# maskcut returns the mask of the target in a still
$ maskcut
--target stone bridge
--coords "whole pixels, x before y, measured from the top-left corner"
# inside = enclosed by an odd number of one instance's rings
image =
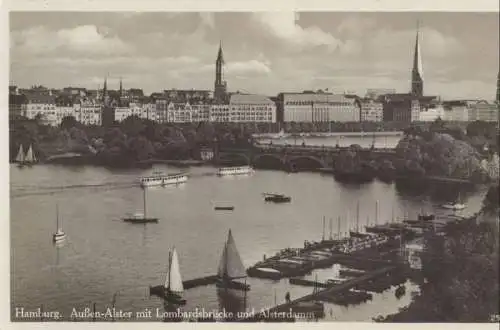
[[[219,163],[236,164],[251,164],[256,167],[260,167],[295,170],[307,170],[333,167],[334,163],[340,152],[348,150],[348,148],[325,147],[311,146],[281,146],[257,145],[253,148],[248,150],[242,149],[234,149],[222,148],[220,151],[214,150],[214,160]],[[357,152],[364,158],[368,160],[383,158],[393,158],[395,155],[395,149],[371,149],[358,149]]]

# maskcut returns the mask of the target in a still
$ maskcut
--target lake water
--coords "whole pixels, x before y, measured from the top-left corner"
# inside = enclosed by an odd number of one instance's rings
[[[424,207],[428,212],[442,201],[443,195],[438,189],[423,193],[403,192],[394,185],[376,181],[362,185],[346,185],[338,183],[331,177],[313,173],[289,173],[257,170],[252,176],[222,178],[215,176],[215,168],[205,167],[190,168],[191,177],[183,186],[147,189],[148,215],[160,218],[159,224],[137,225],[121,222],[120,217],[143,209],[142,190],[134,184],[141,175],[151,174],[151,170],[136,169],[119,171],[90,166],[72,167],[41,165],[20,169],[12,164],[10,170],[11,190],[10,214],[11,250],[11,300],[13,321],[16,307],[34,311],[42,305],[44,311],[60,311],[67,319],[74,308],[81,310],[95,303],[97,312],[110,306],[113,295],[117,293],[116,308],[133,312],[164,307],[162,301],[149,295],[149,286],[163,284],[165,277],[169,248],[176,246],[178,253],[183,280],[215,274],[227,233],[230,228],[246,268],[261,259],[264,254],[270,255],[286,247],[302,247],[304,240],[320,240],[323,232],[323,217],[332,218],[336,233],[338,215],[342,218],[341,231],[345,232],[356,225],[356,204],[360,204],[359,224],[389,221],[392,215],[415,217]],[[348,307],[328,305],[326,320],[351,321],[370,321],[372,317],[393,313],[410,302],[410,292],[418,289],[409,282],[407,294],[399,300],[394,297],[393,290],[377,295],[369,303]],[[293,298],[310,293],[313,289],[290,285],[287,280],[276,282],[248,278],[252,288],[247,297],[247,308],[257,310],[283,301],[288,290]],[[214,285],[185,291],[186,311],[198,308],[216,311],[221,305]],[[68,239],[63,247],[54,246],[51,239],[56,226],[56,203]],[[470,191],[462,193],[469,207],[463,212],[474,213],[479,209],[484,191]],[[263,201],[263,192],[278,192],[292,196],[291,204],[268,204]],[[214,203],[234,204],[235,211],[214,212]],[[157,166],[166,172],[176,172],[176,168]],[[329,272],[324,270],[317,275],[328,279]],[[379,204],[379,214],[375,216],[376,200]],[[62,185],[68,189],[57,190]]]

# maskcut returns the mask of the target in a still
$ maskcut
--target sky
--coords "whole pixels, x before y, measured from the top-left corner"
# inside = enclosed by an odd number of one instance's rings
[[[470,98],[494,99],[499,68],[499,13],[403,12],[396,13],[328,12],[216,12],[141,12],[11,12],[9,17],[10,31],[10,83],[25,88],[35,84],[55,88],[70,86],[94,89],[102,86],[104,78],[108,74],[108,89],[118,89],[121,77],[124,88],[141,88],[148,94],[166,89],[214,89],[215,61],[220,41],[223,48],[225,63],[225,79],[231,92],[241,91],[271,96],[281,92],[296,92],[306,90],[327,89],[334,92],[353,92],[363,96],[369,88],[392,88],[401,93],[409,91],[417,22],[420,21],[420,35],[425,95],[440,95],[443,99]]]

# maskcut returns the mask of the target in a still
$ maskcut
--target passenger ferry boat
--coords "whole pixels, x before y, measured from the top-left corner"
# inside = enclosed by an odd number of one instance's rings
[[[140,182],[142,187],[158,186],[163,186],[168,185],[185,183],[187,181],[188,177],[187,173],[169,174],[165,174],[160,171],[154,171],[152,175],[140,178]]]
[[[233,167],[222,167],[218,169],[217,174],[218,176],[237,175],[249,174],[253,173],[253,168],[250,166],[237,166]]]

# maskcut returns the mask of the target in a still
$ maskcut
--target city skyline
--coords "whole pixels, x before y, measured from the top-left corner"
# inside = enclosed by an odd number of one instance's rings
[[[402,93],[409,92],[417,21],[420,21],[420,32],[424,89],[424,95],[439,95],[445,99],[476,98],[494,100],[498,73],[498,13],[351,13],[330,12],[312,13],[226,13],[137,13],[15,12],[10,14],[11,44],[10,81],[22,88],[40,84],[53,88],[71,86],[95,89],[103,84],[104,77],[109,74],[108,88],[117,89],[122,76],[124,88],[142,88],[148,94],[166,89],[214,89],[215,63],[220,41],[224,50],[225,69],[224,74],[229,90],[269,95],[275,95],[280,92],[325,89],[332,91],[351,91],[361,95],[369,88],[393,88]]]

